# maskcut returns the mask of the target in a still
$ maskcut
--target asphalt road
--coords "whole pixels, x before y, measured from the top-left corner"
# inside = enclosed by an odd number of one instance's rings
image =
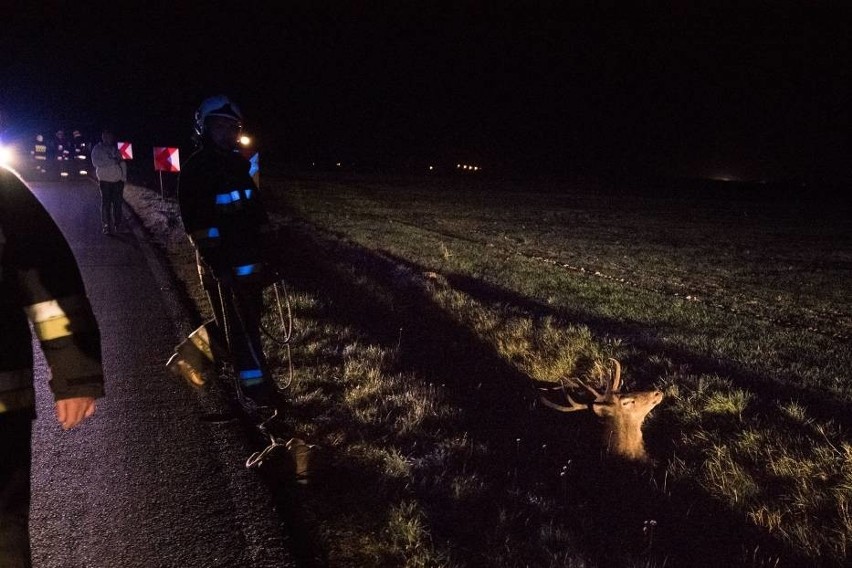
[[[188,325],[157,267],[157,263],[134,221],[133,233],[115,236],[101,235],[98,191],[94,181],[85,179],[60,182],[29,182],[32,189],[49,210],[69,240],[77,258],[102,332],[107,396],[99,402],[97,414],[73,431],[63,432],[55,421],[43,358],[37,347],[36,376],[39,417],[34,430],[32,533],[35,565],[41,568],[278,567],[293,566],[287,533],[274,509],[273,499],[254,470],[245,469],[245,460],[254,450],[236,421],[217,422],[204,419],[217,411],[216,401],[196,393],[166,371],[163,365]]]

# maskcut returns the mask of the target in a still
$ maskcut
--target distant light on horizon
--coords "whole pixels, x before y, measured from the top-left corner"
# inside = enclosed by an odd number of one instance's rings
[[[710,179],[716,181],[728,182],[732,182],[741,181],[738,177],[727,174],[719,174],[717,175],[710,176]]]

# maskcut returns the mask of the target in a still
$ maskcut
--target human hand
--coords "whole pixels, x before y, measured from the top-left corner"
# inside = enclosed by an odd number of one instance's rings
[[[64,430],[68,430],[76,426],[83,420],[90,417],[95,413],[96,407],[95,397],[76,397],[56,401],[55,407],[57,419]]]

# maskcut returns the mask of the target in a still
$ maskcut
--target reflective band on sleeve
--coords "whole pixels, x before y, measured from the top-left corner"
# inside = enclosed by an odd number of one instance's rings
[[[260,264],[255,263],[236,267],[233,269],[236,276],[241,277],[250,275],[259,272],[261,268]]]
[[[33,375],[31,370],[25,369],[20,369],[18,370],[0,372],[0,391],[6,391],[24,388],[28,387],[32,385],[32,379]]]
[[[247,200],[252,198],[254,193],[253,189],[248,188],[241,190],[234,190],[227,193],[217,194],[215,202],[218,205],[228,205],[236,203],[240,201],[244,198]]]
[[[81,297],[77,296],[56,300],[52,300],[31,305],[25,308],[28,317],[33,324],[38,340],[47,341],[71,335],[70,321],[63,306],[71,313],[81,312],[84,305]]]
[[[34,329],[39,340],[48,341],[72,335],[72,331],[70,329],[71,323],[68,317],[63,316],[40,322],[34,324]]]
[[[246,386],[252,386],[263,382],[263,372],[259,369],[253,369],[249,370],[243,370],[239,372],[239,377],[241,382]]]
[[[73,311],[82,305],[80,297],[70,297],[59,300],[51,300],[30,305],[25,308],[28,318],[34,323],[38,323],[60,317],[65,317],[66,313],[60,303],[70,310]]]
[[[228,193],[218,194],[216,196],[216,205],[228,205],[238,201],[241,199],[240,193],[237,189]]]

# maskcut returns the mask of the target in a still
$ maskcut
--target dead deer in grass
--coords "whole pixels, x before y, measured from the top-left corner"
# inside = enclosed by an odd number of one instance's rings
[[[544,395],[540,395],[541,402],[546,406],[561,412],[591,410],[600,418],[603,428],[603,444],[608,455],[632,461],[646,461],[648,457],[645,450],[641,427],[645,418],[654,407],[662,401],[663,393],[657,390],[628,393],[621,393],[621,365],[616,359],[609,359],[613,367],[608,370],[605,391],[601,393],[576,377],[560,380],[562,386],[538,389],[544,391],[554,391],[561,390],[567,404],[559,404],[547,399]],[[583,388],[595,398],[589,403],[580,403],[569,394],[567,386],[573,385]]]

